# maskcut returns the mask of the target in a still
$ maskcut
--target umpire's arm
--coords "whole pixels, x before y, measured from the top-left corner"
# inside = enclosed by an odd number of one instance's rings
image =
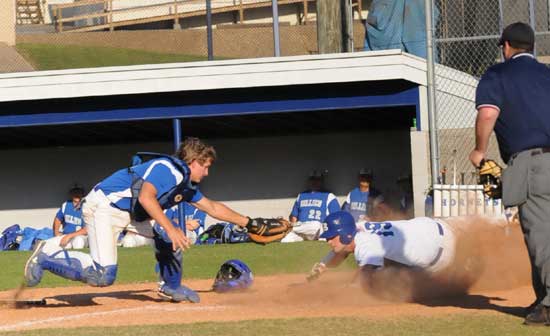
[[[470,161],[475,167],[479,167],[481,160],[484,159],[487,152],[490,136],[494,128],[495,124],[500,112],[497,108],[490,106],[483,106],[478,109],[476,121],[476,127],[475,131],[476,137],[476,144],[475,148],[471,153],[469,157]]]
[[[224,204],[223,203],[208,199],[207,197],[202,197],[198,202],[192,203],[195,206],[200,210],[205,212],[212,217],[217,219],[223,221],[236,224],[242,227],[246,227],[249,220],[249,218],[242,215],[233,210]]]

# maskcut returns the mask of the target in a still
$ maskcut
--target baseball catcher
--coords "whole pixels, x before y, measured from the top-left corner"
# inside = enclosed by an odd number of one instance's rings
[[[246,227],[248,231],[248,234],[251,240],[257,243],[264,244],[280,240],[286,236],[286,234],[292,230],[292,226],[289,221],[282,218],[260,218],[250,218],[248,223]]]
[[[479,170],[479,183],[484,186],[484,193],[489,197],[493,199],[500,199],[502,196],[502,185],[501,181],[502,167],[493,160],[487,159],[489,160],[482,160],[478,168]]]

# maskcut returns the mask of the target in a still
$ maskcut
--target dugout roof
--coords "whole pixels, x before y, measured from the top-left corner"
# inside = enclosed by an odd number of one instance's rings
[[[183,133],[211,137],[278,135],[317,132],[397,128],[409,129],[412,118],[416,117],[418,128],[427,129],[427,122],[420,112],[422,97],[419,87],[426,85],[426,61],[397,50],[386,51],[204,62],[31,72],[0,75],[0,147],[2,148],[172,140],[171,118],[182,119]]]

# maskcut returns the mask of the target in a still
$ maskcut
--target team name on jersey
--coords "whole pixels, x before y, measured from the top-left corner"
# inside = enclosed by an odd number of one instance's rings
[[[81,225],[82,221],[82,219],[77,217],[75,217],[71,215],[65,215],[64,218],[66,223],[73,224],[79,226]]]
[[[350,207],[351,211],[352,210],[366,211],[366,203],[364,202],[351,202]]]
[[[303,207],[321,207],[323,202],[324,201],[320,200],[309,199],[307,200],[301,200],[300,202],[300,206]]]

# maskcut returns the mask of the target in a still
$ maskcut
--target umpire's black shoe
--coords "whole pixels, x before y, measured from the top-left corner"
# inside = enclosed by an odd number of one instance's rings
[[[536,307],[540,304],[540,300],[536,299],[535,301],[531,303],[528,307],[524,308],[525,316],[526,316],[533,312]]]
[[[525,325],[544,326],[550,326],[550,307],[542,305],[543,304],[538,304],[533,310],[533,311],[526,316],[524,323]]]

